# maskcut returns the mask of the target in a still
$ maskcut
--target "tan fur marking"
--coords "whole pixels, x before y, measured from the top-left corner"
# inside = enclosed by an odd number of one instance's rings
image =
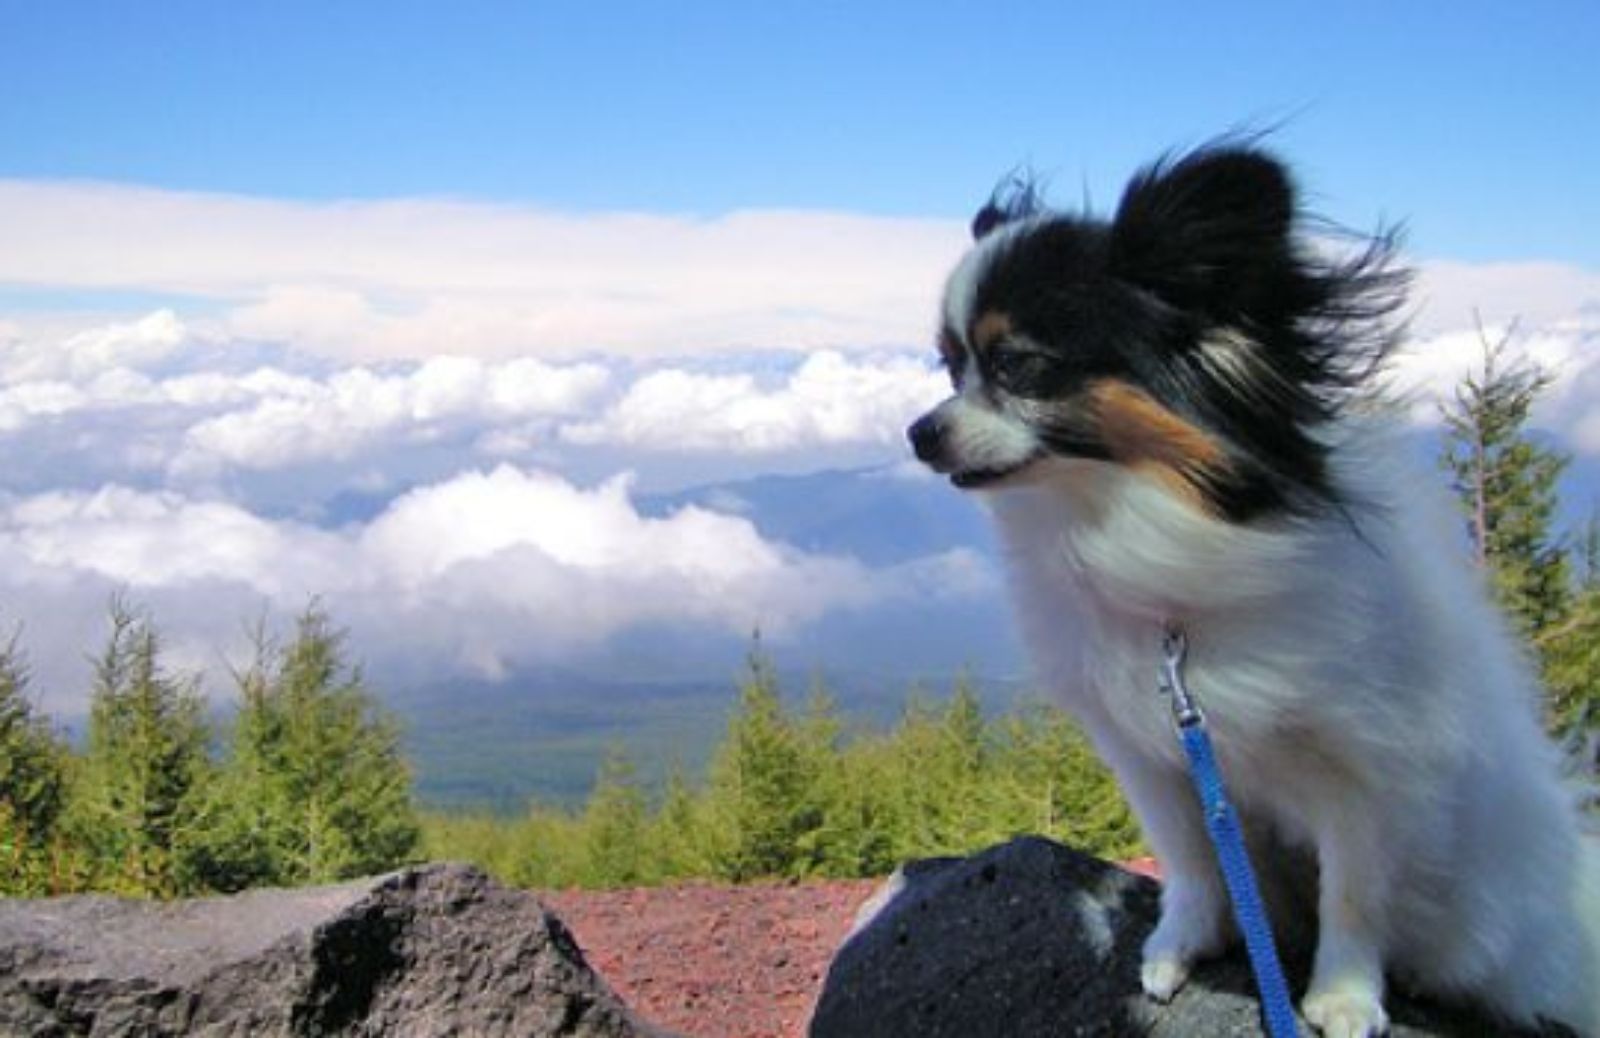
[[[992,347],[996,341],[1010,334],[1014,328],[1010,316],[1000,311],[987,311],[978,318],[974,324],[971,337],[974,350],[983,351]]]
[[[1219,473],[1229,466],[1222,448],[1208,435],[1156,401],[1143,391],[1121,381],[1104,380],[1093,383],[1086,392],[1099,424],[1101,437],[1114,460],[1156,478],[1185,499],[1206,511],[1216,511],[1195,479],[1208,473]]]

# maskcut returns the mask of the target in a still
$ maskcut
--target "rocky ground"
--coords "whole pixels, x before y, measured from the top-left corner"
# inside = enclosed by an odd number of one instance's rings
[[[1242,953],[1205,963],[1173,1002],[1158,1006],[1139,993],[1138,947],[1155,923],[1158,887],[1116,865],[1039,838],[1019,838],[968,856],[911,861],[895,879],[896,896],[835,956],[875,881],[733,887],[697,885],[599,893],[508,890],[470,866],[435,864],[336,885],[167,902],[83,896],[54,899],[0,899],[0,1034],[305,1036],[335,1034],[402,1038],[450,1034],[557,1034],[583,1038],[645,1038],[669,1032],[689,1038],[793,1038],[812,1024],[816,1038],[1055,1038],[1067,1020],[1077,1036],[1228,1037],[1256,1030],[1260,1010]],[[1389,1001],[1396,1038],[1462,1038],[1510,1032],[1472,1011],[1421,1002],[1396,989]],[[1303,990],[1310,949],[1292,941],[1284,947],[1291,986]]]
[[[879,886],[875,880],[735,887],[694,884],[641,890],[540,892],[541,897],[573,931],[589,962],[636,1012],[653,1022],[693,1038],[793,1038],[802,1034],[831,957],[849,929],[858,907]]]
[[[1208,965],[1170,1006],[1157,1006],[1137,994],[1137,947],[1154,920],[1154,888],[1109,881],[1124,870],[1156,877],[1154,862],[1143,860],[1115,867],[1041,841],[1024,839],[963,859],[924,863],[907,874],[905,891],[841,961],[823,1013],[827,1035],[903,1035],[905,1012],[925,1023],[927,1004],[940,1003],[945,1035],[1057,1034],[1063,1020],[1074,1020],[1076,1034],[1231,1035],[1254,1032],[1259,1010],[1243,955]],[[592,966],[639,1016],[689,1038],[796,1038],[804,1036],[832,960],[862,905],[881,885],[877,880],[736,887],[695,884],[648,890],[539,892],[540,898],[567,923]],[[1470,1013],[1407,998],[1397,991],[1390,1000],[1397,1038],[1458,1038],[1511,1032]],[[1088,948],[1100,956],[1110,940],[1113,961],[1087,964],[1107,1004],[1096,1004],[1087,980],[1062,981],[1073,972],[1064,961]],[[1085,902],[1107,900],[1100,931],[1078,933]],[[1290,955],[1297,994],[1303,987],[1306,957]],[[995,998],[1018,1001],[997,1011]],[[997,1017],[1017,1026],[995,1030]],[[1015,953],[999,955],[983,950],[999,947]]]

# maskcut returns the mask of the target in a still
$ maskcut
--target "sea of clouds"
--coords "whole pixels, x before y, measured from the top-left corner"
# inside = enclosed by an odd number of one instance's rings
[[[589,650],[642,628],[789,633],[820,620],[940,596],[995,596],[993,567],[962,549],[885,567],[804,550],[769,537],[736,510],[689,506],[658,515],[640,505],[641,492],[754,474],[898,462],[905,424],[947,391],[928,343],[940,279],[963,245],[960,224],[819,213],[739,213],[713,220],[626,214],[591,216],[442,200],[317,204],[166,192],[124,186],[0,181],[0,495],[0,626],[20,625],[42,692],[55,712],[81,708],[108,597],[122,591],[155,613],[176,664],[220,674],[243,653],[251,619],[284,617],[320,596],[369,660],[415,673],[493,676]],[[1423,264],[1411,337],[1394,370],[1416,423],[1437,423],[1437,401],[1482,355],[1475,309],[1493,338],[1517,321],[1517,347],[1556,374],[1538,421],[1575,451],[1600,454],[1600,275],[1556,265],[1479,266]]]
[[[449,356],[358,365],[282,353],[267,363],[253,347],[231,357],[229,349],[165,309],[44,341],[12,335],[0,340],[0,438],[8,458],[0,500],[0,617],[24,623],[24,640],[41,678],[67,686],[50,697],[69,711],[82,703],[82,653],[94,644],[110,596],[121,591],[153,610],[178,665],[219,673],[244,650],[248,623],[264,612],[277,617],[319,597],[357,636],[360,653],[432,678],[454,667],[481,677],[561,658],[641,627],[705,628],[777,638],[827,613],[988,586],[981,562],[965,551],[875,570],[852,558],[814,555],[768,538],[733,511],[684,506],[664,515],[647,514],[637,501],[639,475],[664,457],[706,472],[734,462],[756,472],[785,457],[792,467],[895,455],[905,422],[940,396],[942,375],[921,354],[820,352],[751,362],[758,372],[623,359],[556,361]]]

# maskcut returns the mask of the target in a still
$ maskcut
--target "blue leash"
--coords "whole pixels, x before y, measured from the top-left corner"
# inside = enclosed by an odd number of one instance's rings
[[[1182,670],[1188,642],[1181,628],[1168,626],[1163,641],[1164,659],[1160,681],[1162,691],[1170,697],[1179,736],[1190,763],[1190,776],[1199,798],[1206,823],[1232,903],[1235,919],[1244,939],[1261,1000],[1267,1032],[1273,1038],[1297,1038],[1298,1032],[1290,996],[1244,842],[1240,821],[1228,798],[1201,709],[1184,682]]]

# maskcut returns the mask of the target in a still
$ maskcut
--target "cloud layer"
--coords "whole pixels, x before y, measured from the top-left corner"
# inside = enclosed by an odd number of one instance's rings
[[[563,425],[560,436],[570,443],[612,445],[647,451],[730,452],[762,453],[851,443],[897,444],[908,421],[948,393],[948,381],[943,371],[931,368],[926,358],[897,354],[865,361],[853,360],[830,350],[811,355],[776,386],[766,387],[752,374],[697,374],[673,368],[652,371],[636,380],[594,420]]]
[[[511,668],[563,659],[633,630],[715,631],[739,637],[758,627],[780,639],[826,614],[937,594],[971,595],[994,589],[987,565],[964,551],[875,570],[850,559],[809,554],[765,539],[747,520],[690,506],[661,517],[644,516],[633,501],[626,476],[583,488],[551,473],[502,465],[410,490],[369,522],[328,530],[290,520],[262,518],[232,503],[110,486],[91,492],[53,492],[13,499],[0,506],[0,598],[12,603],[37,604],[42,592],[73,617],[78,632],[118,588],[156,605],[183,658],[217,671],[217,653],[239,644],[244,622],[264,608],[279,614],[320,596],[358,635],[358,649],[370,659],[419,674],[459,671],[495,678]],[[44,633],[51,648],[68,639],[53,628]],[[48,671],[51,678],[70,683],[70,669]],[[82,697],[81,684],[55,705]]]
[[[671,629],[737,636],[759,626],[778,639],[826,619],[941,595],[984,601],[998,586],[990,564],[962,551],[885,567],[809,553],[767,538],[740,513],[739,502],[653,515],[638,507],[630,476],[580,480],[565,471],[574,452],[607,451],[646,469],[660,459],[748,457],[757,468],[787,457],[823,469],[834,451],[863,451],[885,462],[903,457],[904,424],[946,391],[944,376],[921,351],[735,357],[708,364],[594,358],[570,362],[444,356],[382,365],[336,364],[289,354],[237,352],[165,309],[135,319],[81,328],[53,342],[11,335],[0,343],[0,438],[10,462],[0,496],[0,616],[25,619],[38,659],[80,661],[109,595],[120,588],[151,604],[172,630],[178,659],[220,674],[223,655],[240,652],[243,621],[265,609],[281,615],[320,595],[357,631],[359,651],[375,663],[417,674],[461,671],[490,676],[595,650],[636,630]],[[1584,313],[1518,333],[1518,347],[1559,375],[1539,418],[1575,448],[1600,455],[1600,317]],[[1482,354],[1476,330],[1415,339],[1397,360],[1396,382],[1414,397],[1416,421],[1435,422],[1438,400]],[[367,495],[365,509],[343,513],[329,503],[345,494]],[[440,459],[430,471],[405,467],[419,455]],[[55,675],[71,697],[83,681]],[[257,480],[281,481],[274,499]]]
[[[684,354],[729,350],[880,347],[924,340],[930,320],[927,297],[964,245],[962,227],[954,221],[894,219],[830,213],[738,212],[712,219],[634,214],[565,215],[528,207],[416,200],[316,204],[152,190],[117,185],[0,180],[0,226],[7,227],[7,246],[0,250],[0,284],[54,290],[129,290],[206,300],[215,314],[215,329],[229,337],[282,343],[346,360],[417,359],[451,352],[489,358],[528,355],[567,357],[593,351],[637,355]]]
[[[706,218],[628,213],[561,213],[535,207],[430,199],[314,203],[151,189],[117,184],[0,179],[0,221],[8,239],[0,252],[0,284],[70,299],[74,293],[135,292],[183,300],[204,314],[205,331],[225,339],[282,344],[347,363],[459,354],[488,359],[527,356],[565,359],[590,353],[655,357],[756,350],[875,349],[923,343],[931,333],[933,295],[967,241],[962,220],[898,219],[829,212],[747,211]],[[1467,324],[1474,307],[1496,322],[1516,315],[1541,326],[1600,299],[1600,273],[1549,263],[1467,265],[1442,261],[1423,264],[1416,291],[1415,327],[1428,336]]]
[[[494,361],[456,355],[380,365],[337,365],[284,354],[258,361],[192,328],[168,309],[133,320],[85,328],[56,341],[0,337],[0,437],[8,438],[18,458],[5,483],[16,491],[117,482],[143,487],[218,488],[241,476],[337,466],[360,472],[365,485],[387,472],[389,482],[408,482],[405,459],[432,452],[449,468],[501,460],[561,466],[563,451],[607,451],[611,456],[764,457],[810,453],[813,467],[827,466],[832,451],[897,450],[905,424],[946,390],[926,351],[835,352],[742,359],[744,370],[679,363],[642,364],[611,357],[563,363],[524,358]]]
[[[1535,423],[1582,453],[1600,455],[1600,308],[1538,325],[1516,320],[1487,323],[1413,340],[1400,351],[1393,362],[1392,388],[1409,402],[1409,414],[1416,424],[1430,427],[1440,423],[1440,403],[1451,400],[1453,392],[1468,374],[1482,369],[1486,345],[1507,341],[1511,360],[1524,359],[1542,368],[1552,379],[1532,417]]]
[[[439,356],[416,362],[339,364],[286,352],[255,354],[161,309],[132,320],[82,327],[53,341],[0,332],[0,432],[13,455],[5,485],[18,492],[117,483],[138,487],[246,491],[251,475],[337,469],[352,487],[371,489],[414,482],[420,475],[405,462],[428,455],[438,462],[420,474],[434,479],[463,467],[509,461],[564,470],[574,454],[597,452],[650,470],[653,458],[779,460],[818,469],[871,455],[888,461],[901,454],[905,425],[948,391],[945,377],[923,349],[730,356],[717,361],[642,361],[600,356],[572,362]],[[1580,450],[1600,454],[1600,318],[1600,307],[1544,323],[1518,322],[1514,345],[1556,375],[1537,418]],[[1471,327],[1411,338],[1396,358],[1392,379],[1421,425],[1437,422],[1437,404],[1483,356],[1479,332]],[[1488,323],[1483,334],[1498,339],[1511,325]]]

